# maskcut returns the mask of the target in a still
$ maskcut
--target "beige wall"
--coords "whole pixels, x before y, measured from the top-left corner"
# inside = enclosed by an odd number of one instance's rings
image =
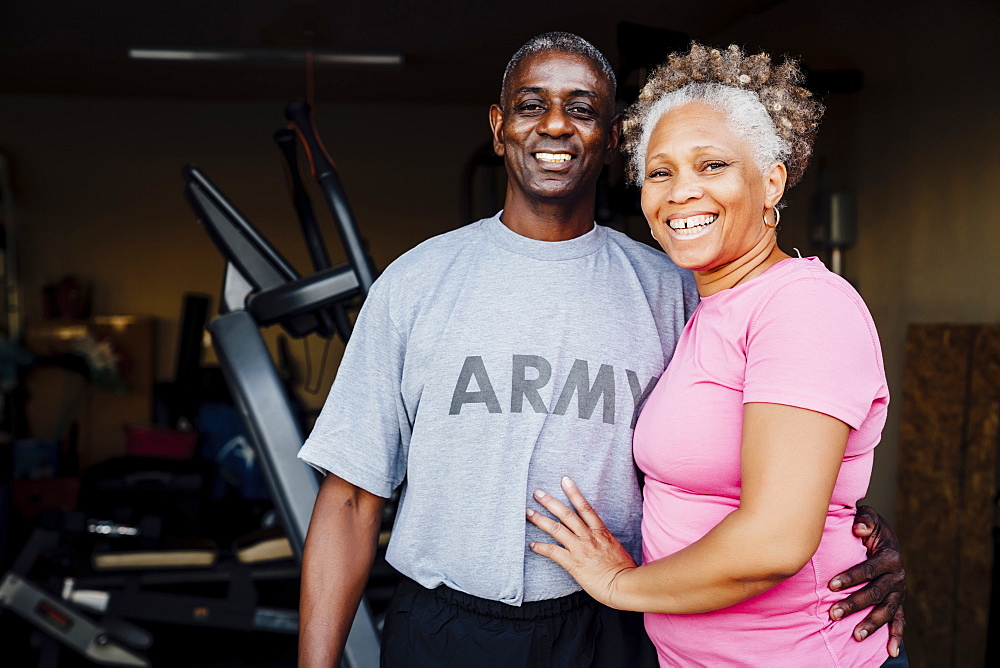
[[[997,86],[996,32],[1000,25],[996,2],[960,0],[948,3],[920,0],[913,2],[786,2],[718,37],[718,42],[737,41],[799,56],[813,69],[860,69],[866,78],[863,89],[855,95],[832,95],[816,151],[834,166],[841,182],[855,191],[858,203],[858,244],[845,255],[845,272],[865,298],[879,327],[893,402],[876,461],[868,500],[890,519],[894,516],[905,333],[912,322],[1000,323],[1000,121],[1000,90]],[[804,224],[804,211],[794,212],[794,202],[787,211],[792,226]],[[800,184],[796,198],[809,194],[809,179]]]
[[[198,166],[302,273],[310,273],[309,259],[285,183],[283,160],[271,134],[284,124],[283,103],[218,103],[0,97],[0,148],[11,161],[19,225],[20,274],[28,317],[40,317],[42,285],[70,272],[93,284],[95,314],[146,314],[158,317],[157,374],[162,380],[173,377],[183,296],[188,290],[211,294],[215,311],[224,263],[183,198],[182,167],[188,163]],[[460,186],[462,170],[477,144],[489,138],[486,111],[482,106],[411,107],[319,105],[316,114],[317,129],[340,168],[340,175],[363,235],[368,239],[375,262],[380,267],[428,237],[460,224]],[[312,190],[314,207],[334,262],[344,261],[339,241],[322,196],[308,172],[304,175]],[[339,340],[333,346],[320,393],[303,397],[312,406],[322,402],[342,352]],[[305,371],[303,346],[309,344],[314,368],[320,361],[324,342],[311,336],[290,346]],[[280,329],[273,326],[266,331],[272,346]]]

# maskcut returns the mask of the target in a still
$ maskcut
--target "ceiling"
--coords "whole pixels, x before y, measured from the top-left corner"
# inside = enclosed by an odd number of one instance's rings
[[[442,0],[335,3],[328,0],[171,0],[155,3],[138,0],[8,0],[0,5],[0,95],[73,95],[131,98],[238,100],[287,100],[312,93],[316,99],[349,102],[417,103],[489,102],[494,99],[502,70],[511,53],[530,36],[549,30],[567,30],[585,36],[606,53],[615,67],[623,63],[616,32],[622,22],[676,31],[674,39],[690,36],[710,42],[712,35],[788,0],[715,0],[708,4],[683,0],[582,0],[560,3],[519,2],[481,3]],[[405,61],[401,67],[314,65],[310,75],[305,61],[288,63],[267,62],[273,49],[400,53]],[[128,58],[129,50],[136,47],[246,49],[254,62],[232,63],[140,61]]]

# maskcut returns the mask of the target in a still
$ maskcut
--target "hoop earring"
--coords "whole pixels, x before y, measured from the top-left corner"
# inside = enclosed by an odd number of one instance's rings
[[[764,216],[763,221],[765,226],[769,229],[776,229],[780,221],[780,212],[775,206],[773,209],[775,218],[773,225],[769,225],[766,219],[766,215]]]

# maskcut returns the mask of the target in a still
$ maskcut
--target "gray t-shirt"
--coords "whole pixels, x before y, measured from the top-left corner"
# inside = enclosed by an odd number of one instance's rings
[[[531,495],[539,487],[566,501],[559,485],[563,475],[573,478],[612,531],[638,560],[641,555],[641,496],[630,446],[637,409],[670,359],[675,343],[699,297],[690,274],[674,266],[665,254],[600,225],[570,241],[543,242],[520,236],[503,225],[499,214],[426,241],[391,263],[371,288],[324,407],[298,457],[384,498],[405,481],[387,554],[390,565],[427,588],[443,585],[483,598],[511,604],[564,596],[580,588],[561,567],[529,550],[528,542],[551,539],[524,519],[525,507],[540,508]]]

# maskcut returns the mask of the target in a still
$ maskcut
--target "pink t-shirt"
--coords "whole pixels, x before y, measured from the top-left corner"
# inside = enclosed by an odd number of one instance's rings
[[[852,428],[831,501],[820,546],[810,562],[793,577],[761,595],[716,612],[686,615],[646,614],[646,628],[658,649],[661,666],[846,666],[880,666],[886,659],[887,627],[860,643],[851,636],[860,614],[834,624],[827,616],[831,605],[845,596],[827,589],[830,578],[865,559],[865,547],[851,534],[856,501],[866,494],[876,445],[885,421],[888,394],[878,337],[870,313],[853,287],[814,258],[783,260],[751,281],[702,299],[678,342],[675,355],[643,407],[634,434],[634,458],[646,475],[642,532],[645,563],[670,555],[702,537],[740,504],[740,450],[744,402],[778,403],[821,412],[842,420]]]

